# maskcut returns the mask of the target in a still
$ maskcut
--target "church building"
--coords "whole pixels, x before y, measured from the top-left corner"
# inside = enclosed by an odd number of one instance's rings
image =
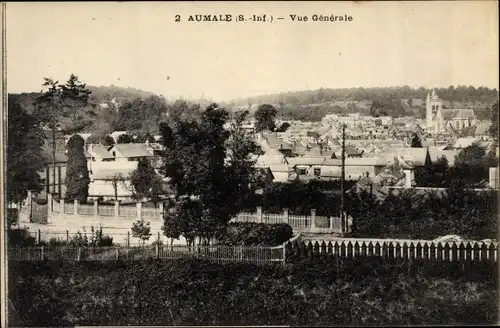
[[[431,95],[427,94],[426,105],[426,122],[427,128],[432,133],[437,134],[449,131],[459,131],[471,126],[474,124],[475,116],[473,109],[450,109],[442,107],[442,102],[433,90]]]

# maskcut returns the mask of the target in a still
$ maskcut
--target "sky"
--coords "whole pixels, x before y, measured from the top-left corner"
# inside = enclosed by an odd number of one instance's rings
[[[391,86],[408,85],[414,87],[447,87],[451,85],[468,85],[498,88],[498,7],[495,1],[435,1],[429,2],[186,2],[150,2],[40,3],[20,2],[7,4],[7,92],[39,92],[45,76],[64,81],[73,73],[89,85],[112,85],[137,88],[163,95],[167,98],[197,98],[203,95],[217,101],[226,101],[234,98],[307,89]],[[188,16],[197,14],[232,14],[232,22],[188,22]],[[311,21],[313,15],[351,15],[351,22],[329,22]],[[273,15],[273,22],[236,22],[235,17],[239,15]],[[291,21],[290,15],[308,16],[308,22]],[[175,15],[181,15],[181,22],[175,22]]]

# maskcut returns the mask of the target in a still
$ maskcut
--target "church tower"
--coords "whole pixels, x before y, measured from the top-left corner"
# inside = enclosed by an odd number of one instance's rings
[[[442,108],[442,101],[439,99],[434,90],[433,90],[431,95],[427,94],[426,105],[426,124],[428,128],[432,127],[434,122],[437,118],[435,116]]]

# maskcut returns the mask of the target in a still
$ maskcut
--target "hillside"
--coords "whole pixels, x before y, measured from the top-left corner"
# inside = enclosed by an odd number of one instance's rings
[[[153,93],[133,88],[128,88],[118,87],[113,85],[109,86],[89,86],[86,87],[92,92],[90,97],[91,101],[91,104],[95,105],[111,101],[114,99],[119,103],[130,101],[137,98],[144,99],[155,94]],[[40,93],[33,92],[29,93],[25,93],[13,94],[25,109],[30,113],[34,111],[33,103]]]
[[[264,95],[233,100],[234,105],[241,108],[250,106],[254,111],[258,105],[266,103],[274,104],[283,119],[298,119],[316,121],[320,120],[324,115],[334,113],[350,113],[359,112],[370,115],[371,104],[376,100],[379,108],[388,115],[395,117],[402,116],[424,117],[425,113],[425,101],[427,94],[432,92],[432,89],[420,88],[416,89],[406,86],[402,87],[369,88],[317,89]],[[434,89],[443,102],[445,107],[452,108],[474,108],[476,115],[479,119],[489,119],[491,115],[490,107],[498,98],[498,90],[481,87],[477,88],[462,86],[455,87],[451,86],[447,88],[438,88]]]

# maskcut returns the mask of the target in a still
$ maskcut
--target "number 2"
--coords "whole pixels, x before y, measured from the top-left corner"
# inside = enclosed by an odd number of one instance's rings
[[[182,16],[178,15],[175,15],[175,22],[180,22],[180,17]]]

